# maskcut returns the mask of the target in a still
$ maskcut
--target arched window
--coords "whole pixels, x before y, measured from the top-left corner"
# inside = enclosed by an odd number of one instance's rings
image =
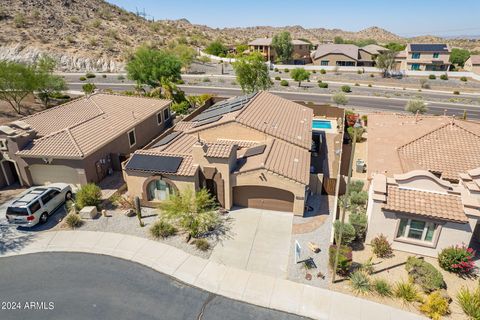
[[[158,201],[167,200],[171,197],[170,196],[174,194],[174,187],[167,182],[167,181],[161,179],[157,179],[152,181],[147,185],[147,195],[148,201]]]

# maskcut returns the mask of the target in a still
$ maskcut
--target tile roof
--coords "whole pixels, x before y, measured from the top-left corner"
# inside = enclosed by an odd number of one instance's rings
[[[293,180],[306,185],[309,183],[310,165],[310,152],[307,150],[290,144],[278,139],[275,139],[266,160],[264,165],[266,169]]]
[[[235,145],[231,144],[211,143],[207,143],[207,150],[205,154],[205,156],[215,158],[229,158],[230,155]]]
[[[217,138],[217,143],[228,144],[234,144],[236,145],[240,148],[247,148],[255,145],[259,143],[255,141],[241,140],[235,140],[227,139]]]
[[[83,97],[64,104],[21,119],[35,129],[41,138],[35,140],[23,150],[19,151],[18,155],[28,157],[82,158],[92,153],[122,134],[126,132],[149,117],[160,111],[169,105],[170,101],[157,99],[106,94],[95,94],[88,97]]]
[[[196,171],[198,167],[198,165],[193,164],[193,157],[188,155],[188,156],[183,155],[185,156],[182,156],[183,160],[178,169],[175,175],[184,176],[194,176]],[[178,155],[167,152],[163,152],[146,150],[139,150],[135,151],[136,154],[151,155],[152,157],[157,156],[165,156],[178,157]],[[154,172],[157,173],[165,173],[163,172]],[[168,173],[166,174],[170,174],[172,173]]]
[[[272,42],[273,38],[258,38],[248,43],[248,45],[257,46],[261,45],[266,46],[270,46]],[[301,40],[293,39],[292,42],[293,45],[309,45],[310,43]]]
[[[473,65],[475,65],[480,64],[480,55],[471,55],[469,59]]]
[[[370,44],[360,48],[372,54],[378,54],[384,51],[388,51],[388,49],[379,45],[374,44]]]
[[[358,61],[359,57],[359,52],[358,54],[359,47],[355,45],[351,44],[320,44],[317,48],[313,55],[313,59],[318,59],[326,55],[333,54],[342,54],[347,56]]]
[[[480,146],[480,136],[466,129],[459,122],[445,124],[438,128],[425,134],[410,142],[400,147],[398,151],[404,170],[409,171],[421,168],[434,172],[440,173],[443,179],[454,181],[459,179],[459,173],[467,171],[480,166],[480,158],[479,154]]]
[[[412,214],[437,219],[456,222],[467,223],[468,219],[464,212],[461,196],[423,191],[399,188],[399,187],[389,185],[387,191],[387,201],[383,208],[392,211]]]

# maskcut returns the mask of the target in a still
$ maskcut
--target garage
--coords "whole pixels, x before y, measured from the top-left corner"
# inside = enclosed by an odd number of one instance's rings
[[[238,186],[233,188],[233,202],[235,206],[248,207],[269,210],[292,212],[294,203],[294,196],[291,192],[277,188],[260,186]]]
[[[67,183],[73,185],[78,185],[82,183],[80,183],[79,174],[76,169],[67,166],[59,165],[44,165],[37,164],[29,166],[29,168],[34,186],[35,185],[44,185],[52,183],[60,182]]]

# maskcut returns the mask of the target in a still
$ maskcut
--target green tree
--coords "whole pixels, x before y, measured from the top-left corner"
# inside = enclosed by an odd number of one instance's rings
[[[399,52],[405,50],[406,46],[407,45],[395,42],[389,42],[386,46],[385,44],[385,48],[389,49],[390,51]]]
[[[214,40],[216,41],[211,42],[205,49],[204,51],[209,54],[216,56],[224,56],[227,54],[228,50],[226,46],[220,41],[218,40]]]
[[[240,44],[236,46],[236,51],[237,55],[241,56],[247,49],[248,51],[248,45],[244,44]]]
[[[175,82],[181,79],[181,73],[182,63],[179,58],[172,54],[165,51],[153,49],[145,47],[141,47],[136,51],[134,55],[127,63],[126,67],[128,78],[135,81],[140,85],[148,85],[154,88],[160,86],[164,80]]]
[[[306,70],[303,68],[297,68],[290,71],[290,74],[293,79],[298,82],[298,86],[300,87],[301,86],[301,82],[304,81],[308,80],[310,76],[310,73]]]
[[[184,68],[187,72],[190,67],[196,56],[196,51],[191,47],[187,45],[183,44],[177,44],[170,47],[169,46],[168,52],[172,54],[178,58],[181,62],[183,68]]]
[[[91,83],[86,83],[82,86],[82,90],[86,96],[87,95],[91,94],[95,91],[96,87],[95,84]]]
[[[457,48],[452,48],[450,55],[449,61],[453,64],[459,65],[459,66],[463,67],[465,62],[467,61],[470,56],[470,52],[468,50]]]
[[[239,58],[236,62],[233,63],[233,67],[235,71],[237,81],[241,87],[244,93],[248,93],[255,92],[261,90],[266,90],[271,87],[272,83],[269,76],[268,68],[264,61],[262,57],[259,53],[255,53],[246,57]]]
[[[202,63],[203,66],[206,62],[207,63],[211,62],[211,59],[207,56],[199,56],[197,60]]]
[[[0,100],[6,101],[18,114],[21,114],[21,103],[26,96],[34,91],[37,87],[37,79],[34,67],[20,63],[5,61],[0,61]]]
[[[272,40],[271,46],[275,51],[278,58],[282,63],[284,63],[292,59],[293,49],[292,39],[290,33],[285,31],[275,35]]]
[[[334,43],[337,44],[344,44],[344,40],[343,38],[339,36],[335,36],[334,39]]]
[[[331,101],[338,105],[344,105],[348,104],[349,100],[349,98],[345,95],[346,94],[342,92],[338,92],[334,94],[333,94],[331,99],[333,100]]]
[[[43,103],[45,108],[49,107],[49,103],[52,96],[61,92],[68,89],[65,80],[60,76],[54,75],[53,73],[56,66],[56,60],[48,56],[43,56],[37,61],[36,70],[36,78],[37,86],[36,91],[39,98]]]
[[[378,55],[376,59],[376,66],[381,69],[383,69],[383,76],[385,77],[395,66],[395,59],[397,52],[389,50]]]
[[[423,114],[427,112],[429,110],[428,109],[425,103],[422,99],[412,99],[408,101],[405,107],[405,110],[414,114],[418,113]]]

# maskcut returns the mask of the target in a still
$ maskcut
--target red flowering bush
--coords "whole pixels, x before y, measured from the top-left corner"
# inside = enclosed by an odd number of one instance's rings
[[[464,245],[460,246],[456,245],[444,249],[439,253],[438,258],[439,264],[441,268],[448,271],[460,274],[467,274],[472,272],[475,266],[473,259],[475,252],[472,248],[468,248],[468,247]]]

